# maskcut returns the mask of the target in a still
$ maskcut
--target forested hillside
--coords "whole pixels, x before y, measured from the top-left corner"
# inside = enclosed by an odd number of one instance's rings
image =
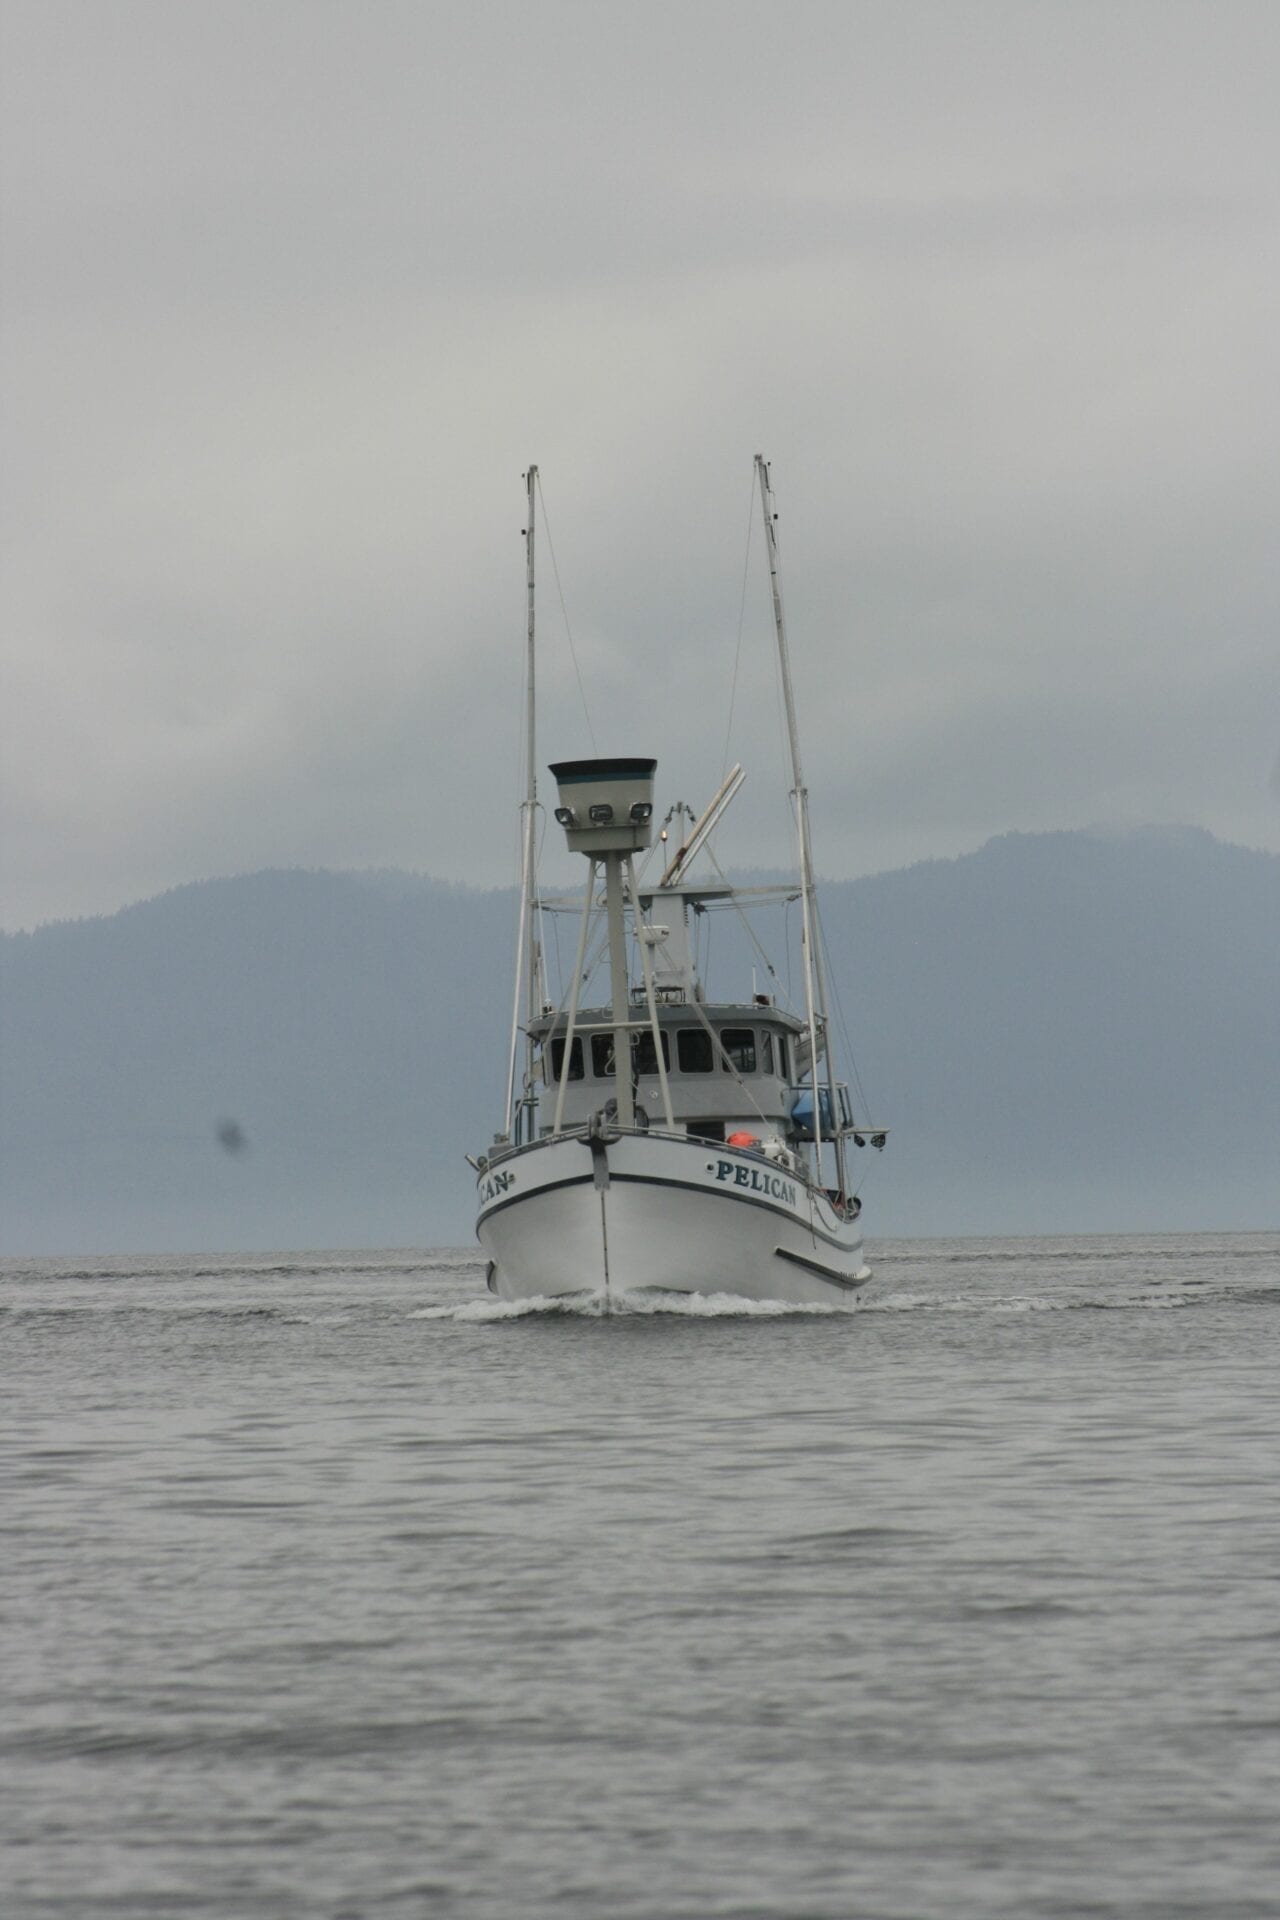
[[[470,1238],[471,1177],[461,1155],[489,1141],[500,1104],[509,1011],[513,899],[407,875],[270,872],[183,887],[107,918],[57,924],[0,941],[0,1144],[5,1252],[447,1244]],[[885,1155],[866,1155],[865,1217],[871,1234],[1259,1228],[1280,1220],[1280,858],[1220,844],[1198,830],[1080,834],[1006,835],[973,854],[824,889],[826,938],[872,1119],[893,1129]],[[726,934],[719,957],[741,969]]]

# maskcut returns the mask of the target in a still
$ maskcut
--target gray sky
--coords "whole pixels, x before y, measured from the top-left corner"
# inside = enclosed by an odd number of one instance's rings
[[[3,55],[4,508],[3,925],[106,910],[187,879],[272,865],[402,865],[489,884],[513,878],[523,618],[522,469],[537,460],[598,748],[657,753],[661,799],[703,803],[721,775],[756,449],[772,457],[819,868],[843,876],[970,848],[1003,829],[1184,821],[1280,850],[1280,114],[1280,7],[1273,4],[1040,4],[428,5],[387,0],[6,0]],[[751,775],[721,850],[756,863],[782,858],[787,820],[759,528],[754,529],[732,748]],[[543,759],[590,750],[549,565],[543,569]]]

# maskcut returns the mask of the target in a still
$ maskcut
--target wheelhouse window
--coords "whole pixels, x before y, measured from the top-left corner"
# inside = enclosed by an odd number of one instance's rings
[[[770,1075],[774,1074],[774,1057],[773,1036],[767,1028],[761,1031],[760,1042],[761,1066],[764,1073]]]
[[[656,1051],[651,1030],[632,1031],[630,1038],[633,1072],[642,1075],[656,1075],[658,1070]],[[616,1077],[614,1039],[613,1033],[598,1033],[592,1036],[592,1071],[596,1078]],[[667,1036],[662,1034],[662,1057],[664,1069],[670,1068],[670,1051]]]
[[[777,1039],[778,1068],[781,1078],[785,1081],[789,1081],[790,1077],[787,1035],[779,1032]]]
[[[642,1030],[632,1034],[633,1070],[640,1075],[656,1075],[658,1071],[657,1056],[652,1030]],[[668,1037],[664,1031],[661,1035],[662,1062],[664,1070],[670,1070],[670,1054]]]
[[[727,1065],[740,1075],[755,1074],[757,1055],[754,1029],[749,1028],[727,1027],[720,1030],[720,1043]]]
[[[563,1074],[566,1039],[560,1037],[552,1040],[550,1048],[551,1076],[552,1081],[558,1084]],[[569,1057],[569,1069],[567,1077],[570,1081],[582,1080],[584,1076],[584,1064],[582,1042],[581,1038],[574,1038]]]
[[[711,1073],[714,1068],[713,1046],[710,1034],[701,1028],[679,1028],[677,1035],[677,1058],[681,1073],[690,1074]]]

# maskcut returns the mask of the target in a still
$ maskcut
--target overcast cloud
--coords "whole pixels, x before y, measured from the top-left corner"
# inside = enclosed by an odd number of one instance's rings
[[[661,798],[703,802],[721,774],[756,449],[772,457],[819,867],[841,876],[969,848],[1005,829],[1187,821],[1253,846],[1280,849],[1280,376],[1280,7],[1262,4],[939,4],[425,5],[376,0],[7,1],[4,55],[4,926],[104,910],[188,879],[273,865],[402,865],[488,884],[513,879],[523,624],[522,469],[537,460],[599,749],[658,753]],[[755,530],[732,749],[750,768],[732,850],[755,863],[782,858],[786,825],[765,575]],[[549,565],[543,565],[543,759],[590,749]]]

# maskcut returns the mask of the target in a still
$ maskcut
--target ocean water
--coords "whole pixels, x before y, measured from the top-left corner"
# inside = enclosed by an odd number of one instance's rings
[[[6,1263],[0,1273],[4,1376],[0,1421],[0,1910],[8,1920],[144,1915],[329,1920],[419,1915],[902,1920],[1105,1915],[1275,1920],[1280,1895],[1280,1235],[894,1243],[871,1250],[892,1291],[852,1313],[746,1310],[720,1298],[681,1312],[519,1311],[490,1301],[471,1252]]]

